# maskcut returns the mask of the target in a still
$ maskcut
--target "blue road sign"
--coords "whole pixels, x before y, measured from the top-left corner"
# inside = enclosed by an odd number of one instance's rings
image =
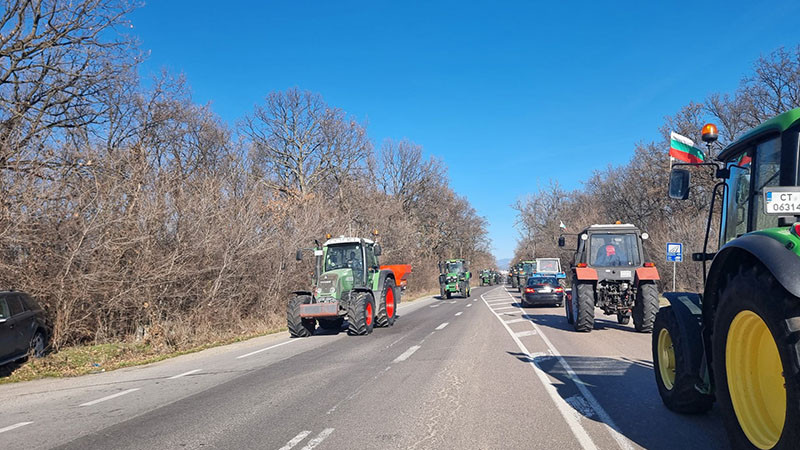
[[[682,247],[682,243],[667,243],[666,258],[668,262],[682,262],[683,251]]]

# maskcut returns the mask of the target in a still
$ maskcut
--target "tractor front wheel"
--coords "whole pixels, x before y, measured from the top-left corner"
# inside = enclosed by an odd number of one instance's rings
[[[658,390],[664,404],[671,410],[679,413],[690,414],[704,413],[711,409],[714,399],[712,395],[702,393],[695,388],[703,382],[700,378],[700,369],[702,350],[692,352],[691,345],[701,346],[701,336],[683,336],[671,305],[663,308],[657,313],[654,323],[652,342],[652,349],[655,377]],[[693,358],[693,353],[701,357]]]
[[[388,327],[393,325],[395,321],[396,311],[397,307],[396,303],[399,298],[395,296],[395,283],[393,279],[387,278],[384,283],[384,287],[381,296],[380,309],[379,307],[376,323],[378,327]]]
[[[634,325],[636,331],[649,333],[652,332],[654,320],[659,308],[658,290],[654,282],[641,282],[638,288],[632,313]]]
[[[287,323],[289,332],[291,337],[307,337],[313,335],[316,327],[316,321],[313,319],[305,319],[300,317],[300,310],[302,305],[311,301],[311,297],[308,295],[295,295],[289,302],[287,310]]]
[[[348,331],[348,335],[366,335],[372,332],[374,324],[374,301],[371,294],[367,292],[357,292],[348,305],[348,320],[349,324]]]
[[[717,396],[731,446],[738,449],[783,449],[796,448],[800,438],[800,352],[797,343],[800,339],[800,299],[787,292],[763,266],[755,265],[731,275],[720,293],[714,322],[712,342],[713,362]]]
[[[565,310],[565,314],[568,324],[574,324],[573,307],[572,305],[573,301],[573,295],[568,295],[565,299],[564,304]]]
[[[572,304],[574,325],[575,330],[581,332],[590,332],[594,326],[595,300],[595,290],[593,284],[583,282],[574,284]]]

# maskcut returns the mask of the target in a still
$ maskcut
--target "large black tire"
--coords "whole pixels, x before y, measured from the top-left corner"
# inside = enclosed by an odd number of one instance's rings
[[[341,317],[333,319],[319,319],[318,322],[320,328],[327,330],[332,330],[337,331],[341,330],[344,322],[344,318]]]
[[[572,302],[572,296],[565,296],[564,306],[565,308],[565,314],[567,321],[568,324],[574,324],[574,320]]]
[[[396,288],[394,280],[390,278],[387,278],[384,283],[383,290],[381,294],[380,306],[378,312],[376,323],[377,327],[388,327],[394,324],[396,315],[397,307],[400,299],[399,295],[394,295],[399,292]]]
[[[694,387],[702,383],[700,376],[700,369],[703,351],[692,352],[691,345],[701,346],[701,336],[683,336],[671,305],[663,308],[657,313],[654,323],[652,341],[653,362],[657,388],[664,404],[672,411],[685,414],[697,414],[706,412],[711,409],[715,398],[711,395],[700,392]],[[664,348],[660,348],[659,342],[664,343]],[[675,374],[671,378],[670,373]]]
[[[440,284],[440,294],[439,298],[442,299],[446,299],[445,286]]]
[[[451,299],[452,295],[453,294],[449,291],[447,291],[446,294],[446,299]]]
[[[721,289],[713,325],[712,345],[715,391],[731,446],[736,449],[768,448],[773,449],[796,449],[800,440],[800,343],[800,299],[787,292],[762,265],[752,263],[729,275],[726,283]],[[752,417],[749,437],[737,418],[729,384],[730,379],[741,381],[744,374],[750,383],[741,383],[746,389],[739,389],[739,406],[741,415]],[[743,319],[766,326],[767,333],[735,336],[728,342],[729,334],[738,316],[737,330],[746,329],[740,325]],[[771,414],[763,414],[764,408],[750,407],[755,404],[774,406],[785,400],[785,412],[774,414],[775,410],[770,409]],[[743,364],[747,369],[729,373],[728,363],[734,370],[737,366],[736,359],[726,360],[728,354],[735,358],[744,355],[751,364]],[[741,344],[755,342],[761,345],[751,347],[752,351],[742,351]],[[763,394],[770,391],[786,395],[782,399]],[[753,422],[762,425],[753,427]],[[778,364],[769,365],[773,360]]]
[[[291,337],[307,337],[313,335],[316,325],[316,321],[313,319],[304,319],[300,317],[300,308],[302,304],[310,302],[312,298],[308,295],[295,295],[289,302],[287,310],[287,323],[289,332]]]
[[[45,356],[46,348],[46,340],[45,336],[43,332],[38,329],[34,334],[29,347],[29,355],[34,358],[41,358]]]
[[[652,333],[654,320],[659,308],[658,290],[654,282],[644,281],[639,284],[632,313],[635,330],[641,332]]]
[[[592,283],[580,282],[573,286],[573,306],[574,330],[581,332],[590,332],[594,328],[595,306],[595,290]]]
[[[358,292],[353,296],[351,301],[348,306],[348,321],[349,325],[348,330],[348,335],[366,335],[372,332],[374,324],[374,300],[369,292]]]

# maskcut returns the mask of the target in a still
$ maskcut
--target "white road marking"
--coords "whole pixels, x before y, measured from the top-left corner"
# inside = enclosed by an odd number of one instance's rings
[[[450,323],[446,322],[442,323],[442,324],[435,328],[436,331],[441,330],[445,328]]]
[[[531,325],[547,346],[549,350],[558,360],[566,372],[569,379],[572,380],[589,405],[593,408],[599,420],[607,426],[607,430],[612,437],[622,449],[631,450],[634,448],[630,440],[622,434],[620,429],[588,389],[585,384],[577,375],[557,349],[537,325],[537,324],[531,321]]]
[[[509,309],[515,309],[518,307],[514,306],[508,306],[506,307],[496,308],[492,308],[493,311],[497,311]]]
[[[240,359],[254,355],[274,348],[284,345],[299,341],[299,339],[293,339],[288,341],[273,345],[269,347],[254,351],[243,355],[236,357],[236,359]]]
[[[396,358],[395,358],[393,362],[396,363],[404,361],[410,357],[413,353],[417,351],[420,347],[419,345],[416,345],[411,347],[402,354]]]
[[[516,319],[509,320],[507,321],[503,321],[507,324],[510,324],[524,322],[528,321],[528,319],[522,318],[518,318]]]
[[[551,382],[545,372],[535,363],[531,354],[526,347],[497,313],[491,312],[498,318],[517,345],[520,350],[525,354],[529,356],[529,364],[533,369],[548,394],[583,449],[590,450],[595,450],[597,447],[592,440],[587,431],[582,425],[578,414],[559,394],[555,387]]]
[[[167,379],[177,379],[191,374],[196,373],[202,370],[203,369],[196,369],[181,374],[170,377]]]
[[[456,304],[458,302],[456,301],[451,301],[448,303],[452,304]]]
[[[314,438],[305,446],[300,450],[310,450],[317,446],[333,432],[335,428],[326,428],[321,432]]]
[[[0,433],[2,433],[16,429],[33,423],[34,422],[22,422],[2,428],[0,428]]]
[[[473,306],[472,305],[472,303],[470,303],[466,306],[469,307]]]
[[[514,334],[518,337],[522,337],[536,335],[536,331],[534,330],[526,330],[518,332],[517,332]]]
[[[464,313],[462,312],[464,311],[461,311],[456,313],[455,312],[455,316],[459,316]]]
[[[430,308],[434,308],[440,306],[440,304],[434,304],[436,305],[431,305]]]
[[[123,391],[109,395],[105,397],[78,405],[82,407],[86,406],[90,406],[109,400],[131,393],[139,390],[139,388],[134,388]]]
[[[308,436],[312,432],[307,430],[303,430],[297,435],[289,441],[288,441],[286,445],[280,448],[279,450],[290,450]]]

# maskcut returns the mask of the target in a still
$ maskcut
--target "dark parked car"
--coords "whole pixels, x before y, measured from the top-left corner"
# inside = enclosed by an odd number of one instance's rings
[[[564,290],[560,285],[556,276],[534,276],[528,278],[527,283],[524,289],[522,297],[522,305],[526,306],[538,304],[549,304],[561,306],[564,298]]]
[[[12,291],[0,291],[0,365],[26,358],[29,353],[36,357],[40,357],[44,355],[47,343],[47,328],[45,322],[44,312],[34,300],[25,293]]]

